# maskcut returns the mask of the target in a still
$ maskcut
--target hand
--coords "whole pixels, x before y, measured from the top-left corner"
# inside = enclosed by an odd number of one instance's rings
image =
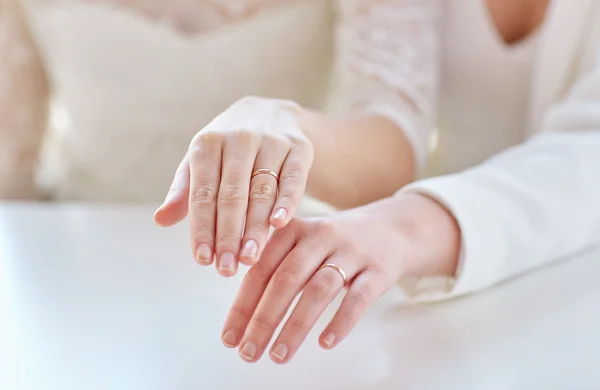
[[[270,226],[282,228],[291,220],[295,213],[305,189],[308,174],[313,162],[313,147],[296,122],[296,117],[302,110],[294,102],[256,98],[246,98],[239,101],[217,117],[194,137],[188,151],[176,172],[171,188],[164,203],[155,213],[155,220],[159,225],[168,226],[177,223],[189,213],[191,244],[195,258],[201,265],[210,265],[215,257],[218,271],[222,276],[231,276],[236,273],[239,261],[251,265],[259,258],[267,240]]]
[[[400,276],[454,275],[460,244],[459,229],[450,213],[435,201],[420,195],[403,195],[395,199],[389,199],[358,209],[351,210],[323,218],[308,220],[294,220],[286,228],[275,231],[260,260],[248,271],[224,325],[222,340],[227,347],[239,347],[240,357],[249,362],[255,362],[260,358],[295,298],[303,290],[301,297],[270,351],[271,359],[277,363],[286,363],[292,358],[321,314],[343,288],[347,288],[348,292],[334,317],[320,337],[320,346],[329,349],[335,347],[346,337],[371,303],[396,283]],[[344,272],[340,272],[334,267],[321,267],[325,264],[334,264]]]

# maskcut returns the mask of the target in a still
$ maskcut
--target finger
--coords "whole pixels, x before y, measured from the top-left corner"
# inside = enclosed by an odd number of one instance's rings
[[[157,210],[154,215],[154,220],[156,224],[165,227],[174,225],[184,219],[188,212],[188,203],[190,183],[190,172],[188,156],[187,153],[176,170],[175,175],[168,193],[162,205]]]
[[[221,181],[218,194],[217,207],[217,220],[216,255],[218,272],[224,276],[232,276],[236,274],[239,250],[247,209],[251,174],[258,150],[258,140],[251,132],[241,131],[228,138],[223,151]]]
[[[319,318],[327,307],[342,290],[345,284],[345,280],[340,272],[333,268],[323,267],[318,270],[306,285],[299,301],[280,333],[271,350],[271,359],[277,363],[287,363],[297,351]],[[338,265],[343,271],[345,277],[351,280],[362,270],[362,266],[350,257],[343,257],[334,255],[323,263]]]
[[[270,223],[276,228],[280,228],[286,225],[294,216],[305,190],[309,172],[311,166],[314,158],[312,150],[306,146],[296,146],[290,152],[284,162],[280,175],[280,179],[277,200],[270,219]]]
[[[274,273],[265,290],[246,328],[240,348],[240,356],[245,360],[251,362],[258,360],[265,350],[279,325],[285,316],[297,295],[301,292],[316,270],[330,254],[330,244],[315,234],[308,239],[301,240],[283,261]]]
[[[278,176],[283,162],[286,156],[288,151],[287,147],[283,147],[276,145],[271,145],[264,143],[257,156],[253,172],[266,169],[274,174],[265,173],[260,173],[251,178],[248,209],[246,218],[242,248],[240,255],[240,261],[248,265],[254,264],[260,256],[260,254],[268,238],[270,226],[269,218],[272,212],[277,195],[278,181],[278,177],[274,177],[274,175]]]
[[[216,220],[216,198],[220,180],[222,145],[222,138],[211,133],[201,134],[191,142],[189,154],[190,178],[189,205],[190,231],[192,249],[199,264],[204,265],[210,265],[213,261]]]
[[[297,242],[297,235],[293,228],[290,227],[276,231],[271,237],[259,261],[249,269],[245,276],[232,306],[231,307],[224,325],[222,339],[225,346],[232,348],[237,347],[254,312],[271,277],[281,262],[295,246]]]
[[[337,345],[349,334],[371,303],[381,295],[389,286],[385,280],[385,276],[373,271],[364,271],[357,276],[352,282],[348,291],[334,317],[320,337],[320,345],[324,348],[329,349],[333,348]]]

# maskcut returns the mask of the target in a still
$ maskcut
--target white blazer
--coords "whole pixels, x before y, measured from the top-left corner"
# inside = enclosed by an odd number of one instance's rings
[[[440,285],[438,280],[406,280],[401,283],[408,294],[419,299],[442,299],[474,292],[533,269],[563,259],[600,244],[600,0],[555,0],[550,8],[535,67],[531,97],[530,140],[495,156],[485,163],[461,173],[419,181],[401,190],[425,193],[441,202],[456,216],[462,232],[462,255],[457,277]]]

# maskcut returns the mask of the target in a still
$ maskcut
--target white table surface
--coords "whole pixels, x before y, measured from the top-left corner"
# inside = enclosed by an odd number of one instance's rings
[[[350,337],[333,352],[319,349],[316,337],[325,324],[323,320],[291,363],[281,367],[264,358],[258,365],[241,362],[235,350],[224,349],[219,339],[222,324],[240,279],[221,279],[213,269],[202,268],[193,262],[188,248],[186,226],[165,230],[153,226],[150,207],[6,205],[0,207],[0,389],[51,390],[81,390],[314,389],[342,390],[377,389],[427,390],[432,389],[600,389],[600,251],[593,251],[471,298],[441,304],[421,306],[403,305],[399,291],[392,291],[377,302]]]

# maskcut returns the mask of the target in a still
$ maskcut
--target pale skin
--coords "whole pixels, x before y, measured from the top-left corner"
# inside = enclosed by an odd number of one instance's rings
[[[200,264],[210,265],[215,257],[217,270],[226,277],[235,274],[238,260],[252,266],[246,275],[223,328],[222,339],[227,347],[238,348],[241,358],[251,363],[260,359],[297,294],[303,294],[268,353],[273,361],[284,364],[292,358],[324,310],[345,286],[348,292],[334,317],[319,338],[322,348],[333,348],[346,337],[371,303],[396,283],[401,276],[455,275],[460,251],[460,230],[452,215],[440,204],[422,195],[409,194],[392,196],[395,191],[413,180],[414,157],[407,140],[393,123],[379,117],[336,119],[305,110],[292,103],[258,98],[248,98],[236,103],[197,135],[176,174],[174,188],[155,216],[157,223],[167,226],[176,223],[189,213],[193,253]],[[525,38],[543,23],[549,0],[488,0],[487,5],[499,34],[508,45]],[[293,220],[300,198],[305,191],[336,206],[347,210],[324,218],[309,220]],[[280,173],[280,182],[268,175],[250,176],[261,167]],[[345,285],[341,276],[334,268],[319,268],[325,263],[333,263],[345,270],[349,282]],[[269,225],[278,229],[267,242]]]
[[[195,136],[175,175],[172,187],[164,203],[155,214],[156,223],[168,227],[189,216],[192,253],[198,262],[206,266],[214,263],[221,276],[233,276],[237,271],[239,262],[251,265],[225,323],[222,335],[224,345],[239,349],[241,358],[251,363],[260,359],[295,296],[303,291],[302,297],[269,352],[271,359],[279,364],[289,362],[324,309],[343,288],[349,290],[338,312],[320,336],[321,347],[333,348],[347,336],[370,304],[404,276],[455,275],[461,240],[459,227],[451,214],[434,200],[418,194],[392,196],[398,189],[412,181],[415,168],[413,153],[401,130],[393,122],[381,117],[359,117],[333,118],[304,109],[291,102],[259,98],[246,98],[234,104]],[[542,24],[550,0],[485,0],[501,37],[509,44],[522,40]],[[300,199],[305,192],[345,210],[320,219],[300,220],[294,218]],[[4,71],[2,77],[23,79],[34,90],[45,84],[45,78],[29,78],[44,68],[39,57],[29,71],[24,69]],[[33,96],[21,106],[32,110],[36,118],[43,118],[44,103]],[[349,282],[344,286],[340,275],[331,268],[318,269],[325,262],[335,263],[345,270]],[[251,178],[252,171],[266,168],[278,173],[280,180],[264,174]],[[8,32],[23,38],[28,32],[18,23]],[[6,122],[0,132],[18,131],[17,127]],[[269,225],[278,229],[268,241]],[[34,48],[33,41],[25,39],[22,44]],[[14,4],[16,0],[0,0],[0,4]],[[27,133],[40,132],[41,124]]]

